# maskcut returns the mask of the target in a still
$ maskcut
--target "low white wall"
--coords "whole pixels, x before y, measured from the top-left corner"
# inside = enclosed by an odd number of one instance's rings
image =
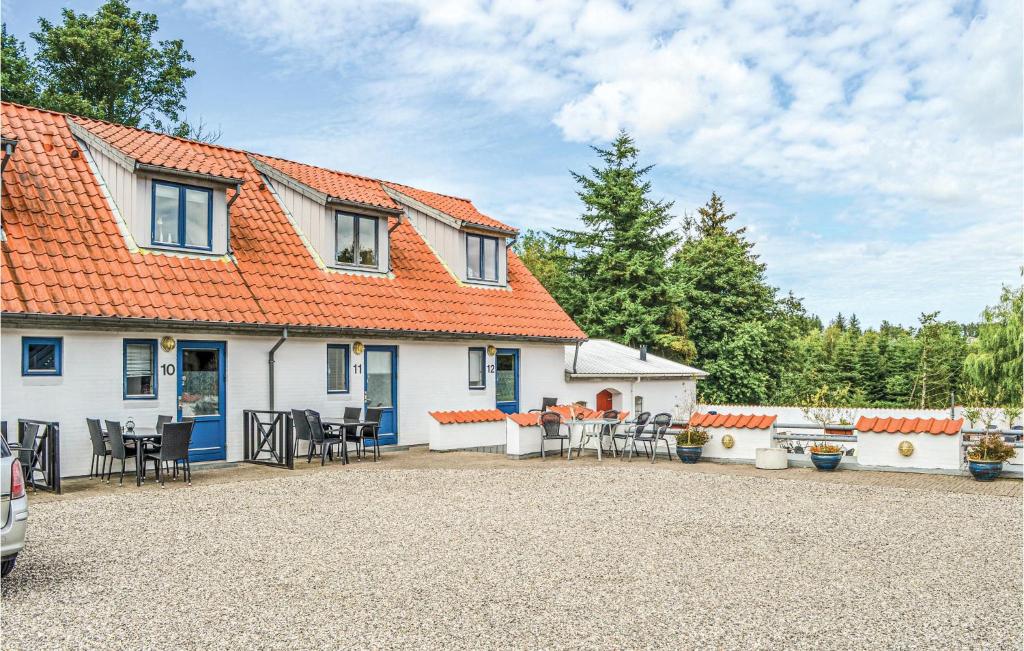
[[[432,418],[432,423],[429,428],[429,450],[440,451],[506,445],[506,420],[486,422],[447,424],[443,424]]]
[[[673,414],[674,418],[685,418],[694,410],[696,403],[696,379],[636,379],[611,378],[599,380],[569,380],[564,383],[564,388],[557,396],[561,405],[582,401],[590,408],[597,408],[597,394],[606,389],[613,390],[613,409],[630,412],[631,417],[636,414],[636,398],[642,398],[642,409],[654,413],[664,412]]]
[[[866,466],[931,469],[958,470],[961,466],[961,435],[936,435],[924,433],[908,434],[899,434],[858,432],[857,455],[858,464]],[[904,457],[898,452],[898,445],[905,440],[910,441],[914,447],[912,456]]]
[[[771,447],[774,428],[756,429],[722,428],[706,428],[712,438],[704,447],[702,455],[707,458],[734,459],[754,462],[756,456],[756,448]],[[733,448],[725,448],[722,443],[724,435],[731,435],[734,440]],[[673,439],[672,445],[676,444]]]

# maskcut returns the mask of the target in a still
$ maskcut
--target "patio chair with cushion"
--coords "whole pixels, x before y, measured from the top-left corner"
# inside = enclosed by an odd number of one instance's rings
[[[625,457],[626,445],[631,444],[633,438],[637,432],[642,432],[646,426],[651,417],[650,412],[642,412],[637,415],[635,420],[631,422],[627,422],[625,427],[613,432],[612,437],[612,445],[616,453],[619,452],[615,443],[616,439],[623,439],[623,447],[621,451],[621,456]],[[636,444],[632,443],[634,450]]]
[[[368,425],[361,427],[358,436],[361,440],[364,458],[367,438],[372,441],[374,450],[374,461],[376,462],[380,457],[380,423],[383,411],[378,408],[367,408],[365,420],[369,422],[377,423],[374,425]]]
[[[318,445],[320,449],[321,465],[324,465],[328,456],[332,451],[335,446],[344,445],[344,440],[340,437],[333,434],[330,430],[326,429],[321,420],[320,414],[312,410],[307,410],[304,412],[311,436],[311,446],[308,458],[309,460]]]
[[[165,471],[161,467],[173,462],[173,476],[176,480],[178,472],[178,462],[182,463],[186,483],[191,486],[191,472],[189,460],[189,446],[195,423],[182,423],[167,423],[163,425],[163,430],[159,448],[155,452],[146,455],[145,459],[153,461],[157,478],[163,488],[165,484]]]
[[[311,462],[313,447],[311,441],[310,429],[305,414],[304,410],[292,409],[291,411],[293,424],[295,435],[295,445],[293,449],[296,448],[299,441],[306,441],[307,463]]]
[[[553,411],[546,411],[540,415],[539,422],[541,429],[541,457],[545,459],[545,441],[552,440],[560,440],[560,457],[563,455],[566,442],[570,442],[568,459],[571,460],[571,432],[568,425],[563,424],[561,414]],[[565,428],[564,433],[561,432],[563,427]]]
[[[99,419],[95,419],[87,418],[86,421],[92,447],[92,459],[89,478],[98,477],[102,478],[106,472],[106,461],[110,457],[111,453],[104,439],[104,434]]]
[[[658,450],[657,447],[659,441],[664,441],[670,461],[671,459],[671,450],[666,435],[672,419],[672,415],[668,413],[659,413],[651,420],[649,428],[644,428],[634,434],[632,439],[633,445],[630,450],[630,459],[635,448],[635,442],[639,441],[643,443],[645,447],[645,451],[649,450],[649,455],[653,464],[655,462]]]

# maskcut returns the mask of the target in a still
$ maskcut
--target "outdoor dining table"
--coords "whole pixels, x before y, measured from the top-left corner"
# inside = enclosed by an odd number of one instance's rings
[[[321,420],[322,424],[328,427],[333,428],[345,429],[351,427],[361,428],[367,426],[378,426],[380,422],[355,419],[342,419],[333,420]],[[349,460],[347,444],[343,443],[342,447],[343,453],[343,463],[348,464]],[[341,434],[343,440],[345,435],[344,430]]]
[[[136,441],[136,481],[138,487],[145,482],[144,464],[144,449],[146,441],[151,441],[157,443],[161,440],[162,434],[158,433],[156,428],[135,426],[132,431],[124,430],[122,436],[125,441]]]
[[[592,428],[597,431],[598,439],[597,454],[599,462],[602,458],[602,454],[603,440],[600,431],[602,427],[612,425],[617,425],[621,422],[617,419],[600,418],[596,419],[576,419],[566,420],[565,423],[569,428],[570,434],[569,447],[571,450],[572,444],[572,436],[578,432],[579,442],[578,457],[582,454],[584,438],[587,428]]]

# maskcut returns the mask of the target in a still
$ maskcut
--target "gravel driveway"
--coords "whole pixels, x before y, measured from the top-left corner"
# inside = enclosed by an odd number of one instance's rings
[[[662,472],[639,465],[551,468],[468,470],[405,470],[361,469],[174,490],[129,487],[116,494],[39,504],[32,508],[29,546],[14,573],[2,586],[4,648],[322,648],[326,647],[513,648],[948,648],[1022,648],[1021,505],[1017,499],[796,481]],[[1006,614],[1006,626],[990,626],[991,613],[972,621],[968,613],[994,609]]]

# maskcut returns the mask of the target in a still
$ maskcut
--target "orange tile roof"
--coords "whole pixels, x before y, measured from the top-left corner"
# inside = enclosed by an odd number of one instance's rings
[[[394,209],[400,208],[389,195],[384,191],[380,181],[314,166],[261,155],[254,155],[255,158],[302,183],[329,196],[368,205]]]
[[[550,408],[550,410],[560,414],[565,420],[574,419],[578,417],[584,419],[596,419],[601,417],[604,411],[582,407],[575,405],[558,405]],[[533,412],[529,413],[520,413],[508,415],[508,417],[522,427],[533,426],[539,425],[540,412]],[[629,415],[629,411],[619,411],[619,420],[625,420]]]
[[[245,180],[241,193],[231,210],[232,257],[206,258],[130,250],[100,187],[83,156],[71,157],[78,147],[62,114],[3,102],[4,135],[21,141],[3,174],[3,200],[2,313],[197,321],[235,324],[501,336],[568,340],[586,337],[510,250],[508,254],[508,292],[459,284],[408,221],[403,219],[391,235],[392,277],[331,273],[320,268],[268,188],[260,188],[261,178],[246,152],[193,142],[121,126],[74,118],[89,130],[141,162]],[[352,177],[353,192],[364,192],[360,177]]]
[[[479,212],[470,200],[431,192],[392,182],[384,182],[384,185],[410,197],[428,206],[455,218],[469,223],[515,233],[519,230]]]
[[[959,433],[963,424],[963,419],[909,418],[882,418],[862,417],[857,420],[856,430],[860,432],[900,434],[921,433],[954,435]]]
[[[497,409],[485,409],[483,410],[445,411],[439,411],[429,412],[430,415],[441,424],[462,424],[486,422],[495,422],[504,421],[506,417],[505,413]]]
[[[695,413],[690,416],[689,425],[696,427],[707,427],[753,429],[766,429],[772,426],[777,419],[777,415],[749,415],[720,413],[716,414]]]

